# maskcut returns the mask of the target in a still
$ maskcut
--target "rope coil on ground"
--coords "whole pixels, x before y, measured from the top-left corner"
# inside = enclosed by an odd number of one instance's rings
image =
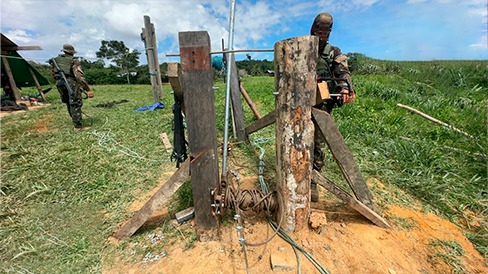
[[[237,206],[240,211],[248,211],[250,210],[256,213],[264,212],[268,212],[273,213],[278,209],[278,204],[276,198],[276,192],[271,192],[267,194],[255,189],[235,190],[231,187],[227,187],[226,190],[224,202],[224,208],[236,209]]]

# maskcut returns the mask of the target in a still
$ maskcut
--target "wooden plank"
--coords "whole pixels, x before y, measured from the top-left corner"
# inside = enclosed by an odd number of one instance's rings
[[[2,44],[2,50],[5,51],[14,51],[31,50],[41,50],[43,49],[39,46],[3,46]]]
[[[177,98],[181,104],[182,110],[185,114],[186,116],[186,112],[185,108],[183,91],[181,87],[181,80],[180,82],[181,76],[181,68],[179,63],[168,63],[167,72],[169,81],[172,87],[174,94]]]
[[[197,236],[202,240],[201,233],[212,233],[211,229],[219,227],[211,212],[211,205],[210,190],[219,186],[219,176],[217,152],[217,141],[214,92],[213,91],[213,71],[211,67],[210,46],[210,39],[208,33],[204,31],[196,31],[194,32],[179,32],[181,72],[181,83],[184,96],[189,147],[191,152],[190,158],[205,150],[209,150],[211,155],[202,161],[191,165],[191,169],[192,177],[197,179],[192,180],[192,188],[195,211],[195,218],[197,230]]]
[[[115,233],[114,237],[118,239],[123,239],[129,237],[139,229],[156,210],[166,205],[170,198],[181,186],[186,181],[190,178],[190,161],[188,158],[173,175],[161,187],[146,203],[142,208],[135,213],[131,219],[127,222]]]
[[[357,199],[370,208],[374,208],[374,204],[372,195],[367,185],[364,180],[351,152],[346,144],[333,119],[330,114],[322,110],[313,107],[312,112],[313,118],[318,130],[320,130],[325,139],[328,146],[342,173]]]
[[[17,87],[11,70],[10,65],[7,58],[6,57],[2,57],[2,60],[5,67],[5,70],[7,74],[9,80],[9,84],[12,90],[14,97],[15,101],[20,101],[20,95],[18,87]]]
[[[275,132],[277,163],[276,167],[277,179],[277,189],[282,198],[278,218],[283,224],[283,228],[290,232],[296,232],[308,227],[308,220],[310,205],[310,184],[312,177],[312,169],[314,128],[311,116],[312,102],[315,98],[316,88],[316,65],[318,46],[318,39],[314,36],[303,36],[280,41],[274,46],[275,58],[275,90],[279,92],[275,98],[276,114]]]
[[[276,119],[276,111],[273,111],[271,112],[260,119],[252,123],[248,126],[245,128],[246,135],[250,135],[250,134],[255,132],[265,127],[275,123]]]
[[[34,72],[30,66],[29,69],[29,70],[33,79],[35,83],[36,87],[38,90],[44,103],[47,103],[46,98],[41,86],[40,85],[36,76]]]
[[[164,132],[160,134],[160,137],[162,141],[164,146],[165,146],[167,152],[171,152],[172,150],[172,146],[166,133]]]
[[[380,227],[385,228],[390,228],[390,225],[386,222],[387,221],[371,209],[362,203],[354,197],[339,187],[330,180],[322,176],[317,170],[313,170],[313,180],[339,198],[368,219],[375,224]]]
[[[237,140],[242,141],[247,141],[247,136],[245,132],[245,126],[243,110],[242,105],[240,87],[235,59],[233,53],[232,55],[228,53],[226,59],[232,63],[232,67],[231,71],[230,80],[231,103],[232,107],[233,118]]]
[[[240,89],[241,93],[258,120],[262,118],[261,114],[259,112],[255,106],[253,102],[249,96],[247,92],[243,86],[241,82],[240,85]]]

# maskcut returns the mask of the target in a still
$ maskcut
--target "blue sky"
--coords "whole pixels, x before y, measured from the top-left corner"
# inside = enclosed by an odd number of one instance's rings
[[[272,49],[275,43],[281,40],[298,36],[309,35],[311,21],[319,12],[330,12],[334,17],[334,26],[330,39],[331,43],[340,47],[344,53],[358,52],[373,58],[392,60],[438,60],[442,59],[471,60],[488,60],[487,0],[397,0],[391,1],[369,0],[315,0],[270,0],[266,1],[248,0],[237,0],[236,11],[234,49]],[[24,51],[18,52],[27,59],[41,63],[58,54],[64,43],[72,43],[78,51],[77,55],[93,61],[96,60],[95,53],[100,47],[102,40],[121,40],[130,48],[144,52],[144,45],[140,38],[140,32],[144,24],[143,15],[149,15],[155,26],[160,63],[178,61],[177,57],[167,57],[166,53],[178,53],[178,32],[204,30],[209,32],[213,51],[221,50],[221,39],[227,42],[229,25],[230,0],[213,0],[207,1],[185,0],[1,0],[1,32],[19,45],[37,45],[43,47],[43,51]],[[251,53],[253,59],[273,59],[272,53]],[[244,59],[246,54],[237,54],[236,60]],[[141,64],[147,62],[143,53],[140,57]]]

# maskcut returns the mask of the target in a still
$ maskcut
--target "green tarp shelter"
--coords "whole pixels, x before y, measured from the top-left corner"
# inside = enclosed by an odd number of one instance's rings
[[[15,51],[11,51],[6,53],[6,54],[6,58],[9,64],[15,82],[17,87],[26,87],[37,86],[33,77],[30,70],[32,70],[40,86],[50,84],[47,78],[42,75],[39,71],[24,59]],[[2,61],[1,70],[2,75],[6,75],[5,67]],[[2,55],[3,58],[5,55]]]
[[[41,87],[43,85],[50,85],[49,81],[34,67],[17,53],[18,50],[41,50],[41,48],[37,46],[19,46],[1,33],[1,60],[0,64],[1,70],[1,83],[3,88],[7,85],[11,87],[16,101],[20,99],[18,88],[36,86],[44,101],[45,101],[45,97]]]

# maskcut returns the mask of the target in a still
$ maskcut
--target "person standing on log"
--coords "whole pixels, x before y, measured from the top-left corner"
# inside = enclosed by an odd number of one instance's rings
[[[82,91],[85,90],[89,98],[93,98],[93,93],[90,89],[84,77],[80,61],[73,56],[76,52],[73,46],[69,44],[64,44],[62,50],[63,54],[60,54],[56,57],[50,60],[51,68],[51,74],[54,79],[57,80],[56,86],[61,96],[61,101],[67,105],[68,112],[72,119],[75,129],[81,130],[82,126],[82,111],[81,109],[83,104],[82,99]]]
[[[320,13],[315,18],[312,24],[310,34],[319,37],[319,51],[317,63],[317,76],[319,82],[326,81],[329,90],[336,94],[340,94],[342,96],[334,96],[317,105],[318,108],[322,109],[330,114],[334,107],[340,107],[351,102],[355,99],[355,93],[353,89],[350,72],[348,67],[347,56],[342,53],[339,47],[333,46],[329,43],[329,37],[332,30],[333,23],[333,19],[331,15],[327,13]],[[314,140],[314,157],[313,168],[320,171],[324,165],[325,153],[325,141],[322,135],[316,129]],[[319,194],[317,188],[317,184],[312,181],[311,190],[311,202],[317,202],[319,198]],[[330,80],[332,78],[341,80]]]

